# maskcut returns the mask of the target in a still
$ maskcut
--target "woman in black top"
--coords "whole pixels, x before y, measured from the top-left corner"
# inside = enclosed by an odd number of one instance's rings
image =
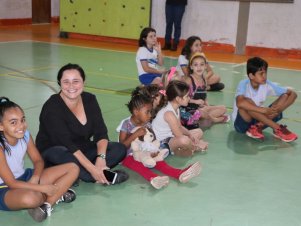
[[[56,165],[74,161],[80,168],[79,178],[84,181],[109,184],[103,172],[104,169],[111,168],[115,166],[124,159],[126,152],[125,146],[116,142],[108,142],[107,128],[104,122],[100,108],[94,95],[83,91],[84,88],[85,74],[83,70],[79,65],[73,64],[67,64],[60,69],[58,73],[57,80],[61,88],[60,92],[51,96],[43,106],[40,116],[40,122],[39,131],[36,138],[36,144],[42,155],[45,161],[46,166]]]

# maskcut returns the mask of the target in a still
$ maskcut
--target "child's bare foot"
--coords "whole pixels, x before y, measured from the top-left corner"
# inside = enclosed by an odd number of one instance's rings
[[[228,115],[226,114],[222,116],[223,118],[222,123],[228,123],[231,119],[232,118]]]
[[[201,171],[201,166],[200,162],[197,162],[187,168],[184,172],[180,175],[179,180],[181,183],[186,183],[191,179],[199,175]]]
[[[209,143],[202,140],[200,140],[196,146],[196,150],[194,151],[198,152],[202,152],[202,153],[207,151]]]
[[[167,176],[158,176],[153,178],[152,178],[150,182],[153,187],[157,189],[161,189],[163,187],[168,185],[169,181],[169,177]]]

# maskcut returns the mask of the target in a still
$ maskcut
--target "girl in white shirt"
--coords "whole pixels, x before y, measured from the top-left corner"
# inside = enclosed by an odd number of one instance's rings
[[[136,61],[139,77],[140,82],[145,85],[154,84],[161,84],[162,80],[161,79],[161,75],[167,71],[162,69],[163,63],[163,57],[160,44],[157,40],[156,33],[155,29],[149,27],[145,27],[141,32],[139,40],[139,48],[136,55]]]
[[[167,102],[168,101],[167,105],[160,110],[152,122],[152,126],[157,138],[162,144],[166,143],[174,154],[180,156],[191,156],[196,151],[202,151],[208,149],[208,143],[202,140],[201,140],[203,133],[201,129],[188,130],[181,125],[179,111],[179,106],[187,106],[190,99],[189,94],[189,86],[185,83],[181,81],[173,80],[168,85],[166,91]]]
[[[70,163],[48,168],[44,170],[44,163],[38,151],[28,130],[23,110],[16,104],[5,97],[0,97],[0,187],[0,210],[10,211],[13,210],[28,209],[28,213],[38,222],[45,220],[50,215],[53,205],[60,201],[69,202],[74,201],[76,196],[74,191],[69,188],[77,178],[79,173],[79,168],[74,163]],[[24,169],[24,159],[26,152],[33,164],[33,169],[28,168]]]

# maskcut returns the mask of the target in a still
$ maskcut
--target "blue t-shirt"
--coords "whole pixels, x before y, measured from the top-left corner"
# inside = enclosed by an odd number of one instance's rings
[[[237,114],[238,109],[236,103],[236,97],[241,96],[241,95],[248,98],[252,99],[257,106],[262,107],[264,106],[264,103],[269,96],[280,96],[285,93],[287,92],[287,88],[282,87],[268,80],[267,80],[265,84],[259,85],[258,89],[253,88],[249,79],[245,79],[245,80],[240,81],[237,88],[235,98],[233,109],[232,117],[232,121],[235,122],[235,121]]]

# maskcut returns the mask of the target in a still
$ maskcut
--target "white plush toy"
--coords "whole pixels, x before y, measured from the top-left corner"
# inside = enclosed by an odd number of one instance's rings
[[[145,128],[147,133],[143,136],[137,138],[131,143],[131,147],[133,151],[133,156],[135,160],[141,162],[145,167],[152,168],[155,166],[157,161],[161,161],[168,156],[170,150],[166,149],[160,149],[160,143],[156,138],[154,132],[149,128]],[[137,127],[133,129],[132,133],[136,131],[140,127]]]

